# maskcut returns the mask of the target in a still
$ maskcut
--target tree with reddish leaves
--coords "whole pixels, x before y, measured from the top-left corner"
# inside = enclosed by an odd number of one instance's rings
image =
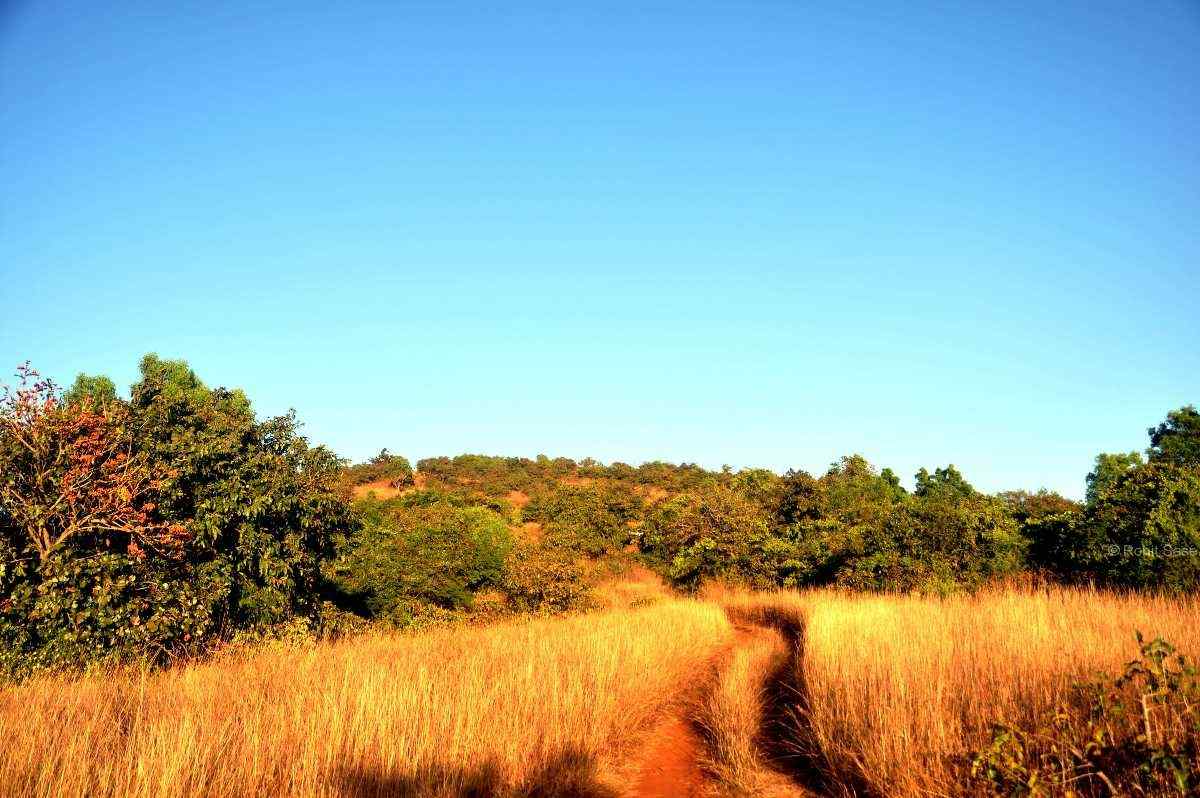
[[[41,667],[69,667],[113,655],[165,658],[204,626],[186,615],[187,590],[178,591],[174,580],[186,577],[191,537],[183,523],[159,515],[155,502],[159,486],[145,456],[136,450],[128,405],[112,397],[109,401],[65,397],[27,364],[18,369],[16,386],[0,388],[0,673],[19,675]]]
[[[337,489],[341,461],[325,448],[309,446],[292,414],[259,421],[242,391],[206,387],[183,361],[166,361],[149,354],[141,363],[142,379],[133,385],[128,399],[118,397],[110,379],[83,374],[65,395],[26,365],[18,371],[18,386],[0,392],[0,675],[73,665],[111,657],[162,660],[198,652],[240,629],[261,629],[299,619],[316,622],[321,604],[321,564],[333,555],[333,536],[347,534],[355,523]]]
[[[116,401],[103,406],[64,402],[53,384],[26,364],[19,368],[17,388],[4,387],[0,400],[0,506],[4,507],[11,547],[43,561],[67,544],[92,550],[121,550],[140,558],[149,550],[168,556],[178,553],[188,537],[183,526],[153,520],[149,495],[155,486],[143,458],[133,454],[127,430],[128,410]]]

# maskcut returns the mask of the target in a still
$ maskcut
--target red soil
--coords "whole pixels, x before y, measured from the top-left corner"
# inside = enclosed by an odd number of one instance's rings
[[[698,763],[702,750],[702,743],[686,718],[677,714],[665,718],[651,733],[640,769],[630,795],[636,798],[697,798],[702,795],[704,786],[704,775]]]

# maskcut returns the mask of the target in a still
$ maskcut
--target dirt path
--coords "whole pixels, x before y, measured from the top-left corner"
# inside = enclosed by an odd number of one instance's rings
[[[703,753],[703,744],[691,721],[680,713],[669,716],[659,723],[649,736],[648,745],[643,754],[637,778],[630,795],[639,798],[698,798],[705,794],[706,777],[699,764]]]
[[[774,629],[737,619],[734,623],[734,640],[715,662],[713,677],[697,687],[697,694],[681,704],[652,730],[642,751],[630,791],[630,798],[720,798],[724,796],[770,796],[774,798],[806,798],[817,795],[775,766],[771,749],[785,730],[780,728],[770,701],[779,688],[779,676],[794,665],[794,640]]]

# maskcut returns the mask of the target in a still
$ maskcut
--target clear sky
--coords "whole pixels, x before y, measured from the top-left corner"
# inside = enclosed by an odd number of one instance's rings
[[[1145,428],[1200,392],[1200,2],[988,1],[539,3],[125,2],[0,1],[0,363],[25,361],[68,383],[77,371],[106,373],[128,386],[142,352],[187,358],[208,383],[244,387],[264,415],[295,407],[311,438],[357,460],[385,446],[412,458],[465,451],[820,470],[839,455],[856,451],[903,474],[952,462],[984,490],[1048,487],[1078,496],[1095,453],[1145,447]]]

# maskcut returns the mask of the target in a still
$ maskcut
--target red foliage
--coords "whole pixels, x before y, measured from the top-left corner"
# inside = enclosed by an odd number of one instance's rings
[[[85,403],[64,403],[52,382],[25,364],[18,371],[19,385],[14,391],[6,386],[0,396],[0,457],[3,461],[3,473],[0,477],[0,500],[41,560],[67,541],[82,542],[86,537],[98,548],[124,548],[132,557],[145,557],[148,550],[168,557],[180,554],[190,535],[182,526],[153,520],[154,505],[147,500],[156,485],[141,459],[131,453],[126,429],[127,411],[119,401],[98,408]]]

